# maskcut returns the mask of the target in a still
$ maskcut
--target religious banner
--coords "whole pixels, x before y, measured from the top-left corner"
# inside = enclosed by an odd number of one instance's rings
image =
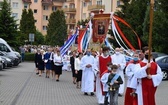
[[[101,44],[105,39],[108,32],[109,23],[110,19],[110,15],[112,14],[95,14],[92,23],[93,21],[93,34],[92,39],[93,37],[93,42],[96,42],[94,43],[99,42]]]

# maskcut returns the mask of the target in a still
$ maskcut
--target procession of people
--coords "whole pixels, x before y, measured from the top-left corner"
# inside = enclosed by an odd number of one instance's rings
[[[135,52],[134,53],[131,61],[127,62],[122,48],[115,48],[115,52],[111,55],[108,47],[102,47],[100,52],[88,48],[85,52],[79,52],[76,50],[72,51],[68,51],[66,55],[61,56],[59,47],[53,48],[49,47],[45,52],[43,49],[38,49],[35,55],[35,59],[36,73],[41,78],[45,70],[45,77],[53,79],[57,82],[62,82],[60,77],[63,73],[62,71],[72,71],[72,83],[75,84],[77,89],[81,89],[81,93],[87,96],[96,96],[98,105],[119,105],[118,100],[121,99],[117,97],[124,97],[124,105],[156,105],[155,100],[155,95],[157,88],[161,82],[163,77],[160,67],[154,62],[152,57],[150,54],[150,63],[148,63],[149,50],[148,47],[144,47],[140,53],[142,58],[139,57],[139,53]]]

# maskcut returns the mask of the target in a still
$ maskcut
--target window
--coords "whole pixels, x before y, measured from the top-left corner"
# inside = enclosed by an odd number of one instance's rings
[[[18,2],[13,2],[12,5],[13,8],[18,8]]]
[[[58,9],[56,8],[58,7],[54,6],[52,7],[52,11],[56,11]]]
[[[167,58],[163,58],[161,61],[161,63],[167,63],[168,61],[167,62],[168,59]]]
[[[82,18],[86,19],[86,13],[83,13],[83,17]]]
[[[37,9],[34,9],[34,13],[37,13]]]
[[[9,48],[4,44],[0,43],[0,51],[9,52],[10,52]]]
[[[64,8],[67,8],[67,5],[65,5]]]
[[[87,3],[85,2],[83,2],[83,6],[86,7],[87,5]]]
[[[102,1],[97,1],[97,5],[102,5]]]
[[[117,7],[120,5],[120,1],[117,1]]]
[[[69,8],[70,7],[71,8],[75,8],[75,5],[74,4],[70,4]]]
[[[43,30],[47,30],[47,26],[43,26]]]
[[[48,6],[43,6],[43,10],[48,10]]]
[[[43,16],[43,20],[48,20],[48,16],[44,15]]]
[[[34,0],[35,3],[39,2],[37,1],[39,0]]]
[[[28,4],[24,4],[24,8],[27,9],[28,8]]]
[[[34,20],[35,24],[37,21],[38,20]]]
[[[18,13],[12,13],[12,17],[13,16],[15,20],[18,19]]]
[[[92,4],[91,0],[89,3],[88,1],[88,5],[92,5]]]

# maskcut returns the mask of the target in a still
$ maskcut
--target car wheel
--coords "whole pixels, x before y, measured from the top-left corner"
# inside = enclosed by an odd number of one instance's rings
[[[163,72],[163,80],[164,80],[168,79],[168,72],[165,71],[161,71]]]

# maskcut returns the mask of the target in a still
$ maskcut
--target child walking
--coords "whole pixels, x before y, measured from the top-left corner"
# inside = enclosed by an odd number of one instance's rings
[[[111,62],[107,63],[107,69],[109,69],[104,72],[102,78],[101,76],[101,81],[103,85],[103,91],[105,96],[104,101],[104,105],[108,105],[108,98],[107,93],[108,95],[108,89],[109,87],[107,83],[109,75],[110,75],[112,68],[111,70],[112,66],[112,63]]]
[[[120,84],[123,84],[123,81],[120,75],[118,74],[117,73],[118,66],[117,65],[113,65],[112,68],[111,74],[109,75],[107,83],[109,86],[109,90],[108,91],[110,92],[108,92],[110,96],[110,105],[118,105],[118,96]]]

